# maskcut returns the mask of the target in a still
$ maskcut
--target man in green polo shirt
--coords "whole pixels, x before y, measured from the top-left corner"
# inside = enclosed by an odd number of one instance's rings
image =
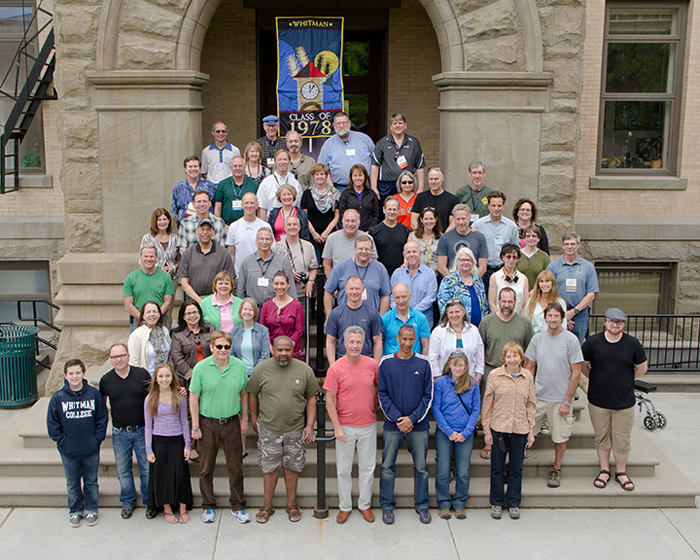
[[[280,468],[284,471],[287,499],[286,509],[290,521],[295,522],[301,520],[301,513],[296,503],[298,477],[305,464],[305,444],[314,441],[313,425],[315,420],[317,396],[321,389],[309,365],[292,358],[294,343],[290,337],[278,336],[273,343],[273,357],[259,363],[254,369],[248,383],[252,427],[258,434],[258,462],[264,476],[264,505],[256,515],[257,523],[265,523],[274,512],[272,502]]]
[[[231,512],[242,525],[251,521],[244,509],[242,458],[242,435],[248,432],[248,395],[246,391],[247,374],[243,361],[230,355],[232,340],[228,333],[216,329],[210,338],[211,356],[197,363],[193,369],[190,385],[190,407],[192,419],[192,440],[200,440],[198,449],[200,456],[199,482],[204,511],[201,518],[204,523],[214,523],[216,502],[213,488],[213,475],[219,448],[223,445],[229,479]]]
[[[249,192],[253,194],[257,194],[258,184],[256,181],[245,175],[245,163],[243,158],[239,156],[232,159],[230,165],[232,176],[224,179],[218,184],[214,200],[214,214],[218,217],[222,218],[227,225],[243,217],[242,199],[243,195]]]
[[[126,277],[123,287],[123,295],[124,307],[130,316],[131,326],[130,333],[136,328],[140,314],[141,308],[147,301],[154,301],[160,305],[161,314],[165,315],[172,306],[174,294],[173,282],[169,274],[156,266],[157,258],[157,251],[155,247],[146,245],[140,249],[140,266]]]

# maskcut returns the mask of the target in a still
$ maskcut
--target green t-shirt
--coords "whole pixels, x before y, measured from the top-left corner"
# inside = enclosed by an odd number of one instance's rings
[[[304,428],[306,421],[306,406],[307,398],[316,395],[321,391],[312,369],[303,362],[293,359],[289,365],[282,367],[272,357],[259,363],[254,369],[248,383],[247,389],[249,393],[258,395],[259,413],[257,422],[266,429],[276,433],[283,434]]]
[[[473,213],[478,214],[481,218],[489,215],[487,195],[494,190],[484,185],[478,194],[472,190],[469,184],[458,190],[455,194],[459,203],[468,205],[472,209]]]
[[[164,301],[164,295],[174,295],[173,282],[169,274],[162,269],[156,268],[154,273],[150,274],[145,273],[140,267],[127,276],[124,282],[123,291],[123,296],[134,298],[134,305],[140,312],[142,305],[149,301],[155,301],[161,306]]]
[[[493,367],[499,367],[503,365],[501,358],[503,347],[510,342],[517,342],[525,351],[534,335],[534,330],[530,321],[523,315],[516,313],[509,321],[505,322],[495,313],[491,313],[484,317],[479,325],[478,329],[484,343],[485,351],[485,363]]]
[[[550,263],[550,256],[539,248],[536,253],[530,258],[523,253],[521,255],[516,268],[527,277],[529,282],[529,288],[532,289],[535,287],[537,276],[543,271],[547,269],[547,267]]]
[[[241,412],[240,392],[246,388],[247,374],[244,363],[239,359],[230,355],[228,367],[222,372],[210,356],[196,364],[193,368],[189,391],[199,395],[199,410],[201,415],[218,419],[231,417]]]
[[[232,177],[225,178],[218,184],[215,195],[214,202],[222,202],[222,218],[227,225],[243,217],[243,211],[240,204],[243,195],[249,192],[257,195],[258,184],[256,181],[246,176],[241,186],[234,186]]]

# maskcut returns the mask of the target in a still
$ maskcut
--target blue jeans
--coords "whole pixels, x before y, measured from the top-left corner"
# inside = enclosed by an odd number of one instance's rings
[[[395,509],[396,503],[394,496],[395,479],[396,471],[395,465],[397,456],[404,439],[408,442],[412,455],[414,467],[414,504],[417,509],[429,507],[429,492],[428,487],[429,473],[427,465],[427,455],[429,436],[428,430],[410,432],[406,434],[400,431],[393,431],[385,430],[383,434],[384,445],[380,475],[380,509]]]
[[[61,454],[66,480],[68,499],[69,514],[77,514],[84,515],[88,513],[96,513],[98,509],[98,481],[99,451],[93,455],[85,457],[70,458]]]
[[[132,455],[135,455],[140,473],[140,485],[142,502],[146,508],[149,485],[149,465],[146,454],[144,428],[142,427],[138,431],[128,432],[121,428],[113,428],[113,448],[118,471],[118,477],[121,489],[120,494],[120,500],[123,507],[135,507],[137,498],[132,469]]]
[[[589,308],[585,309],[573,317],[574,326],[572,331],[578,338],[581,345],[583,344],[587,335],[589,328]]]
[[[502,433],[492,430],[493,442],[491,458],[490,502],[491,506],[502,506],[504,502],[504,480],[506,455],[509,455],[509,475],[508,488],[505,497],[505,503],[508,508],[515,508],[520,506],[522,495],[522,471],[525,449],[527,441],[527,434],[520,434]],[[500,437],[504,437],[506,451],[501,451],[498,441]]]
[[[439,509],[449,509],[460,510],[465,509],[470,483],[470,464],[474,438],[473,434],[463,442],[453,442],[438,428],[435,433],[435,443],[437,454],[436,490]],[[456,486],[454,495],[450,496],[450,469],[453,452],[455,457],[456,471]]]

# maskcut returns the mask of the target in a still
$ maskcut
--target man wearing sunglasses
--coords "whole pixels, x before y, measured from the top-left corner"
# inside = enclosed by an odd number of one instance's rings
[[[203,506],[202,523],[213,523],[216,518],[216,502],[213,486],[213,476],[219,448],[223,446],[229,480],[231,512],[240,524],[250,523],[250,518],[244,510],[242,456],[242,435],[248,432],[248,394],[245,389],[248,377],[245,366],[241,360],[230,355],[232,340],[231,335],[218,329],[210,337],[211,356],[197,363],[193,369],[190,384],[190,407],[192,419],[192,440],[199,440],[198,450],[200,455],[199,472],[199,482]]]
[[[227,140],[228,132],[228,127],[223,121],[216,121],[212,127],[212,134],[214,137],[214,142],[203,149],[201,157],[201,173],[204,178],[213,183],[217,184],[224,179],[231,176],[232,173],[230,168],[233,158],[240,157],[240,150]]]

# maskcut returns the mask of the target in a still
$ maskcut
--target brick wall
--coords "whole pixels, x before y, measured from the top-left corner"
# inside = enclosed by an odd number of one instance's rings
[[[201,71],[210,75],[210,83],[203,88],[202,95],[203,110],[202,121],[203,146],[212,143],[211,127],[216,120],[224,120],[229,128],[229,141],[243,151],[247,143],[257,138],[256,116],[257,104],[255,11],[243,8],[242,0],[233,0],[221,3],[211,22],[204,42],[201,63]]]
[[[630,218],[653,217],[696,217],[700,211],[700,198],[698,194],[698,182],[700,178],[700,115],[700,98],[697,93],[700,86],[700,74],[698,67],[700,56],[697,33],[700,28],[700,13],[694,12],[691,2],[688,14],[687,37],[685,48],[684,83],[682,94],[683,109],[681,115],[679,151],[680,177],[688,177],[688,188],[684,191],[605,191],[589,189],[589,177],[595,176],[598,137],[605,9],[605,2],[601,0],[589,0],[586,5],[587,14],[586,37],[584,47],[584,77],[581,101],[581,134],[578,157],[576,217],[625,217]]]
[[[437,166],[439,162],[439,136],[440,132],[438,107],[439,103],[439,92],[432,82],[432,76],[441,72],[441,64],[437,38],[432,24],[425,10],[418,0],[402,0],[401,9],[390,9],[388,39],[388,92],[387,117],[398,112],[405,114],[408,124],[408,133],[419,139],[425,155],[426,167]]]

